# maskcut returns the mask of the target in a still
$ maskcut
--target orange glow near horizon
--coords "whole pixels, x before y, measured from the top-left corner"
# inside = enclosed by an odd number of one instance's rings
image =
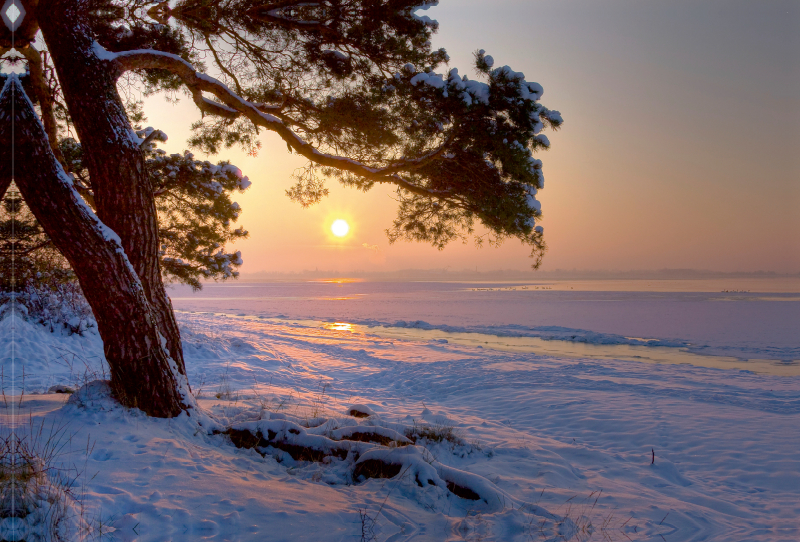
[[[323,283],[344,284],[355,283],[360,282],[364,282],[364,279],[360,278],[350,278],[345,277],[345,278],[318,279],[306,281],[309,282]]]

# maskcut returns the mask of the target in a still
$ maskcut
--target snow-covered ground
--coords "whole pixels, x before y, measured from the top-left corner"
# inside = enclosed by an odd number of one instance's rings
[[[0,407],[4,427],[16,422],[20,435],[43,427],[67,443],[58,460],[82,473],[73,487],[95,532],[108,532],[118,540],[434,540],[647,540],[792,541],[800,539],[800,395],[797,294],[782,292],[739,294],[582,292],[513,290],[415,286],[420,293],[368,290],[347,292],[348,286],[291,285],[261,302],[245,284],[239,294],[214,295],[212,287],[194,296],[172,294],[182,328],[190,381],[202,407],[223,427],[283,417],[313,426],[326,417],[332,425],[374,426],[450,438],[439,442],[418,440],[419,455],[445,473],[448,467],[479,475],[471,486],[493,495],[485,501],[460,498],[439,484],[419,487],[409,471],[394,479],[352,480],[353,461],[297,462],[278,450],[264,457],[252,450],[238,449],[223,435],[210,435],[192,419],[154,420],[116,406],[96,383],[66,403],[64,394],[39,394],[55,384],[78,386],[103,376],[102,344],[96,334],[63,336],[9,316],[0,322],[0,350],[5,400]],[[376,414],[359,420],[346,415],[352,404],[364,404]],[[709,353],[719,354],[719,364],[686,364]],[[751,371],[725,367],[731,357],[751,366]],[[346,295],[327,295],[325,288],[344,290]],[[12,385],[25,396],[10,396]]]

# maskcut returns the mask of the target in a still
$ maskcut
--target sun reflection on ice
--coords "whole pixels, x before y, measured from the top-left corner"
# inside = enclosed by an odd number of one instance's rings
[[[327,329],[337,331],[348,331],[353,332],[353,324],[342,322],[335,322],[333,323],[324,324],[324,328]]]
[[[323,283],[342,284],[359,283],[364,281],[364,279],[356,278],[333,278],[329,279],[315,279],[307,281],[313,283]]]

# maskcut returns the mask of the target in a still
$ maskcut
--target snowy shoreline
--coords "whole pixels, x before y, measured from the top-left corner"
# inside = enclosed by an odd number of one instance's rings
[[[596,527],[607,519],[633,540],[795,540],[800,533],[800,463],[798,459],[800,410],[799,379],[689,366],[656,365],[626,361],[561,358],[478,348],[432,340],[390,339],[376,335],[259,320],[180,313],[188,370],[193,388],[203,406],[224,424],[245,420],[264,408],[295,415],[342,416],[347,404],[364,403],[390,424],[452,428],[462,443],[436,442],[429,447],[441,464],[482,476],[519,503],[539,506],[555,515],[586,516]],[[34,423],[67,423],[79,458],[95,476],[87,487],[85,505],[111,524],[120,538],[145,540],[197,538],[255,540],[360,540],[360,511],[367,510],[377,540],[531,540],[533,514],[512,507],[490,512],[444,490],[419,488],[412,480],[372,480],[348,486],[342,464],[292,463],[233,447],[223,436],[201,436],[184,423],[148,419],[123,409],[83,409],[60,407],[61,395],[28,395],[21,414]],[[42,391],[57,383],[76,385],[102,374],[102,346],[96,334],[61,336],[15,318],[13,334],[3,333],[3,373],[8,380],[11,348],[24,367],[26,389]],[[85,455],[86,440],[94,442],[93,452]],[[602,489],[602,495],[593,510],[589,505]]]

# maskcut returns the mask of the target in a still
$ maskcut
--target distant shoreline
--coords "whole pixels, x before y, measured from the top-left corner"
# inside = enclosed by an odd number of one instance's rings
[[[232,288],[272,284],[331,283],[340,285],[363,283],[458,283],[470,287],[507,290],[598,292],[679,292],[712,293],[739,296],[754,294],[800,294],[800,275],[785,275],[721,274],[716,276],[692,278],[624,277],[607,277],[577,278],[562,276],[551,278],[547,276],[494,275],[486,274],[467,276],[455,273],[444,275],[381,275],[359,276],[352,274],[276,274],[247,275],[235,280],[203,283],[204,288]],[[791,301],[796,299],[792,297],[780,300]]]
[[[341,272],[337,270],[309,270],[291,273],[281,272],[269,272],[241,273],[238,282],[273,282],[341,279],[346,278],[380,282],[384,281],[401,282],[407,281],[478,282],[501,282],[512,281],[516,282],[565,281],[598,281],[667,280],[671,281],[745,279],[769,279],[800,280],[800,273],[779,273],[768,271],[746,272],[723,272],[703,270],[683,269],[643,270],[636,271],[572,270],[538,271],[500,270],[485,271],[430,269],[407,269],[397,271],[377,272],[357,271]]]

